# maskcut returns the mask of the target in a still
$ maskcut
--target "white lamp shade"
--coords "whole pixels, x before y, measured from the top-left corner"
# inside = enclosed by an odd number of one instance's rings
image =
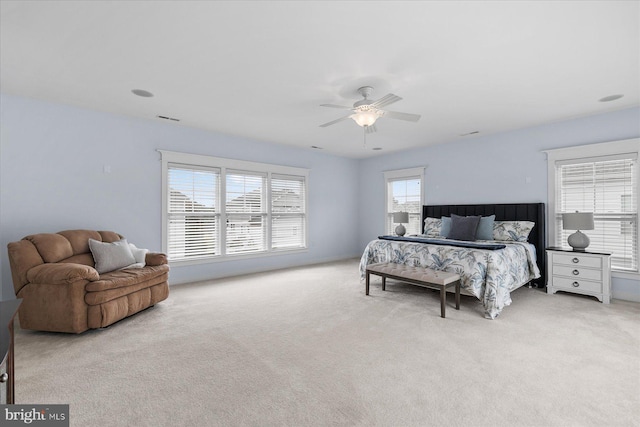
[[[562,214],[563,230],[594,230],[594,220],[593,213],[574,212],[576,213],[568,213]]]
[[[361,127],[370,126],[374,124],[378,117],[378,116],[375,112],[365,111],[360,111],[350,117]]]
[[[409,214],[406,212],[397,212],[393,213],[393,222],[396,223],[408,223],[409,221]]]

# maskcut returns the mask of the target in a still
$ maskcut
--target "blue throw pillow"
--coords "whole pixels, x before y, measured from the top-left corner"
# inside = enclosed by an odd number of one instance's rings
[[[493,235],[493,230],[495,219],[495,215],[485,217],[481,217],[476,233],[476,240],[494,240]]]
[[[440,230],[440,236],[443,237],[447,238],[450,232],[451,228],[451,218],[449,217],[443,217],[445,216],[441,217],[442,222]],[[493,229],[492,232],[493,234]]]

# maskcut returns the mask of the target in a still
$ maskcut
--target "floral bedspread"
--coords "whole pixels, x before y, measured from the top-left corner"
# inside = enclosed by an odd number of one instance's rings
[[[364,281],[366,265],[383,262],[390,262],[454,272],[461,276],[461,287],[477,297],[482,303],[485,309],[485,317],[495,319],[505,306],[511,305],[510,292],[532,280],[541,277],[536,263],[534,249],[530,244],[522,242],[499,242],[508,245],[505,249],[496,250],[474,249],[409,242],[382,240],[373,240],[366,247],[360,261],[360,279]]]

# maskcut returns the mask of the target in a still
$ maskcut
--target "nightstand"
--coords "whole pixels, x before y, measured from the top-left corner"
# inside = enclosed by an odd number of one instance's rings
[[[563,291],[586,295],[594,296],[604,304],[610,304],[611,272],[611,254],[598,252],[581,252],[559,248],[547,248],[546,252],[547,258],[547,293],[552,294],[558,291]]]
[[[0,301],[0,358],[0,394],[0,404],[15,404],[14,375],[15,368],[14,353],[14,329],[13,320],[23,299],[15,299],[13,300]]]

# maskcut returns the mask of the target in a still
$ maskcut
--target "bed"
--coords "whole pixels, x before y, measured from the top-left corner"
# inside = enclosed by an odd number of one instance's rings
[[[538,286],[545,286],[545,203],[518,203],[513,204],[435,205],[423,205],[421,224],[424,228],[425,218],[449,217],[453,214],[460,216],[475,216],[488,217],[495,214],[495,221],[529,222],[534,224],[529,233],[526,241],[502,241],[461,242],[428,236],[408,237],[406,240],[383,236],[370,242],[364,250],[360,263],[360,278],[364,278],[366,266],[377,262],[392,262],[460,273],[462,292],[475,297],[481,301],[487,318],[495,319],[505,307],[511,304],[510,293],[524,285],[537,282]]]

